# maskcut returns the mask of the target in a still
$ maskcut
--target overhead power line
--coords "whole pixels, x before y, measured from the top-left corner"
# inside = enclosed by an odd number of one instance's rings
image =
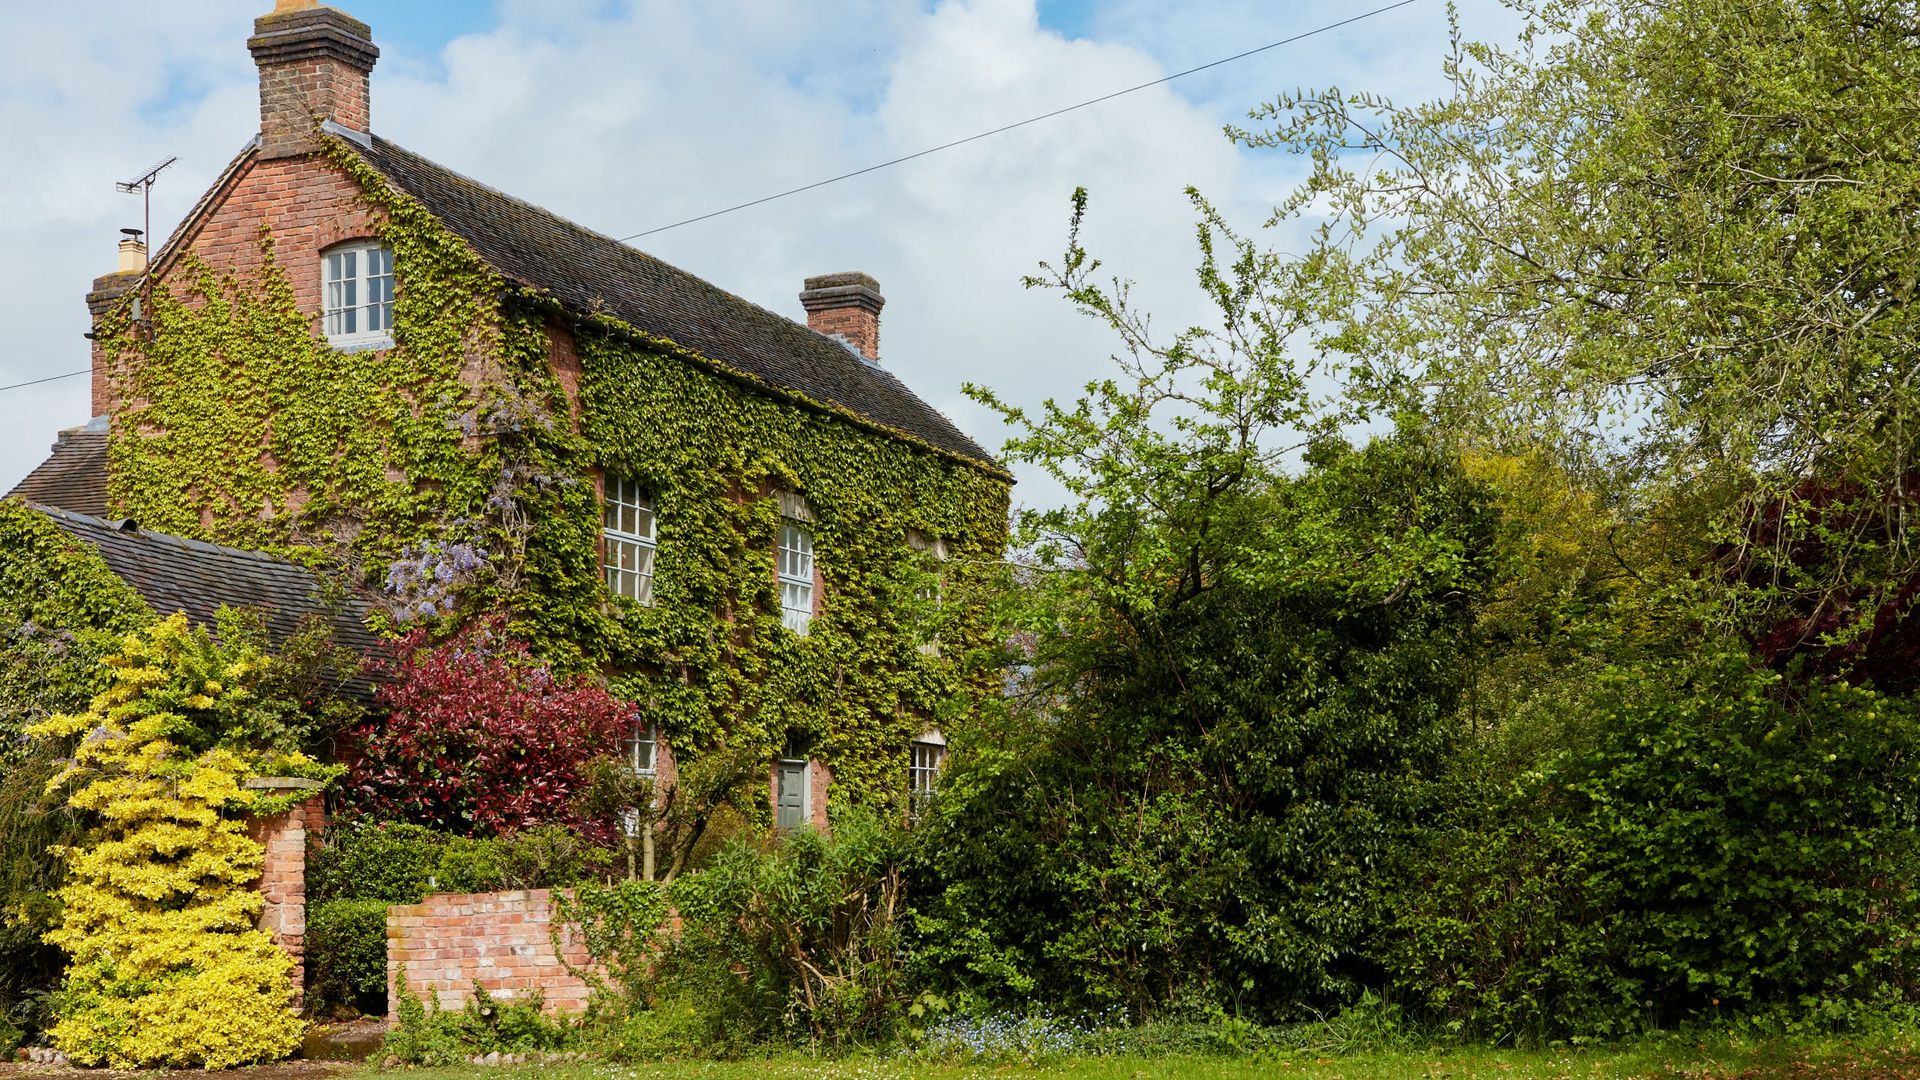
[[[37,385],[90,373],[91,369],[80,370],[0,387],[0,392]]]
[[[1413,4],[1419,0],[1400,0],[1392,3],[1267,44],[1137,85],[1118,90],[1032,117],[839,175],[619,238],[624,243],[757,206],[901,164],[1128,95],[1328,32]]]
[[[1117,90],[1025,119],[835,176],[619,238],[621,244],[768,203],[895,166],[1096,105],[1326,33],[1414,4],[1420,0],[1398,0],[1391,3],[1266,44],[1136,85]],[[3,392],[87,374],[88,369],[0,387]]]

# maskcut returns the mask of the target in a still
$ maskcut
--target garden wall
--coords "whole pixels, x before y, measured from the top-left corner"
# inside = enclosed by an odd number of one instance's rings
[[[498,998],[524,998],[538,990],[549,1010],[578,1010],[585,1006],[590,991],[585,981],[571,973],[556,953],[553,935],[553,890],[428,895],[420,904],[392,906],[387,917],[388,1016],[397,1016],[399,972],[406,968],[406,990],[427,1003],[437,998],[443,1008],[459,1008],[469,1000],[476,983]],[[581,969],[588,963],[584,944],[563,928],[560,950],[567,962]]]
[[[256,885],[265,902],[255,925],[269,934],[294,962],[290,975],[297,1005],[305,994],[304,943],[306,928],[305,865],[308,833],[318,836],[324,831],[326,818],[323,798],[316,793],[284,813],[250,823],[250,836],[264,848],[262,874]],[[317,790],[322,785],[313,781],[276,777],[247,780],[246,787],[275,794]]]

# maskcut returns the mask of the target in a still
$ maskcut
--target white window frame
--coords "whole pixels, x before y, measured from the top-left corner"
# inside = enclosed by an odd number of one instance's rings
[[[776,829],[793,829],[812,824],[813,819],[812,796],[812,759],[783,756],[777,759],[773,777],[773,800],[774,821]],[[799,810],[799,821],[791,825],[781,825],[779,818],[781,807],[781,780],[791,766],[797,766],[800,787]]]
[[[805,524],[793,518],[783,518],[777,540],[776,566],[779,583],[783,626],[802,637],[809,633],[815,603],[815,561],[812,534]]]
[[[321,256],[322,329],[330,345],[355,351],[391,347],[396,282],[392,249],[380,240],[361,240],[339,244],[325,250]],[[372,300],[376,294],[385,296],[383,300]],[[384,273],[372,273],[377,269],[384,269]]]
[[[644,720],[636,718],[631,724],[627,735],[623,741],[625,753],[629,767],[636,776],[651,778],[657,776],[660,743],[658,729]]]
[[[931,585],[918,590],[918,599],[937,614],[943,608],[946,579],[945,564],[949,557],[949,548],[944,538],[934,537],[918,530],[908,530],[907,537],[909,547],[933,562]],[[917,646],[923,655],[937,656],[941,650],[938,635],[934,632]]]
[[[635,482],[615,474],[608,474],[604,481],[602,545],[602,577],[610,592],[648,606],[653,603],[658,541],[658,513],[653,502]]]
[[[934,796],[938,777],[947,760],[947,741],[938,730],[926,733],[911,742],[909,761],[909,821],[917,823]]]

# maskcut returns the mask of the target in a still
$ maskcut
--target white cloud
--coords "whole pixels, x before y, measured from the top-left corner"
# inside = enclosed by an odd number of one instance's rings
[[[1238,0],[1177,11],[1143,0],[1106,4],[1086,39],[1067,40],[1037,22],[1031,0],[850,1],[828,5],[782,0],[689,4],[663,0],[502,0],[493,29],[454,39],[432,63],[394,49],[375,72],[374,129],[422,154],[608,233],[627,234],[893,157],[1161,75],[1329,17]],[[1298,170],[1282,157],[1242,153],[1221,138],[1220,126],[1278,88],[1331,82],[1411,93],[1436,87],[1443,37],[1438,3],[1415,5],[1376,30],[1274,51],[1197,84],[1158,87],[918,161],[641,241],[645,248],[770,308],[795,316],[803,276],[852,268],[875,274],[889,300],[883,322],[884,362],[990,448],[1003,433],[958,391],[963,380],[993,385],[1020,402],[1067,395],[1105,370],[1110,340],[1055,297],[1022,289],[1018,279],[1061,248],[1070,191],[1082,183],[1094,192],[1087,242],[1171,328],[1200,318],[1185,186],[1194,184],[1251,227]],[[158,193],[155,231],[165,232],[254,128],[254,75],[243,41],[263,0],[157,4],[123,0],[18,14],[0,48],[0,124],[11,150],[0,162],[0,315],[12,331],[0,360],[0,385],[86,366],[84,292],[91,277],[111,267],[116,228],[137,223],[138,205],[111,184],[172,153],[183,159]],[[0,396],[0,486],[37,463],[57,429],[87,418],[85,378]]]

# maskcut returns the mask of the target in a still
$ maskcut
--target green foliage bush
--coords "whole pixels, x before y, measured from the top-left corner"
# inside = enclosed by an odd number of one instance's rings
[[[912,1003],[904,977],[899,923],[905,908],[899,830],[867,810],[835,813],[831,836],[804,828],[776,840],[738,838],[723,847],[706,866],[665,886],[635,881],[610,889],[582,889],[561,916],[583,931],[592,956],[608,968],[628,1016],[618,1038],[632,1056],[741,1054],[760,1041],[801,1042],[838,1048],[886,1042],[899,1034]],[[657,933],[670,908],[679,917],[672,933]]]
[[[1402,993],[1463,1033],[1496,1038],[1613,1035],[1703,1018],[1770,1013],[1831,1021],[1892,996],[1911,994],[1920,970],[1920,901],[1913,872],[1920,864],[1920,807],[1907,794],[1920,779],[1920,703],[1822,679],[1796,681],[1759,669],[1749,654],[1706,648],[1697,657],[1610,670],[1591,693],[1592,744],[1568,748],[1498,791],[1480,793],[1428,837],[1413,874],[1395,889],[1396,929],[1386,960]]]
[[[500,837],[462,838],[414,824],[360,821],[336,823],[309,855],[307,874],[310,904],[336,899],[382,900],[390,904],[416,904],[429,892],[477,892],[567,886],[608,876],[617,853],[588,843],[561,825],[538,826]]]
[[[381,899],[366,900],[340,899],[313,904],[308,908],[305,954],[309,1003],[317,1013],[325,1003],[352,1004],[367,1013],[382,1013],[386,1009],[388,901]]]
[[[382,1054],[403,1064],[434,1066],[462,1065],[474,1057],[492,1054],[550,1054],[574,1050],[582,1044],[585,1030],[578,1022],[565,1016],[546,1016],[539,992],[511,1001],[498,1001],[476,983],[468,1002],[459,1010],[441,1009],[437,1000],[425,1003],[410,993],[402,993],[396,1007],[397,1023],[383,1041]]]
[[[1493,520],[1477,484],[1412,434],[1359,449],[1323,443],[1300,480],[1271,477],[1209,510],[1209,527],[1098,520],[1079,524],[1109,550],[1098,558],[1103,582],[1036,599],[1054,617],[1075,620],[1070,637],[1043,646],[1033,681],[1053,691],[998,744],[963,743],[933,809],[916,832],[914,961],[936,988],[971,1007],[1019,1005],[1031,996],[1074,1011],[1121,1007],[1138,1016],[1206,1004],[1270,1020],[1338,1006],[1370,975],[1367,954],[1384,919],[1378,868],[1433,804],[1428,777],[1440,774],[1456,735],[1453,708],[1464,682],[1467,638]],[[1112,552],[1122,530],[1163,529],[1153,544],[1193,548],[1206,569],[1183,586],[1147,579]]]

